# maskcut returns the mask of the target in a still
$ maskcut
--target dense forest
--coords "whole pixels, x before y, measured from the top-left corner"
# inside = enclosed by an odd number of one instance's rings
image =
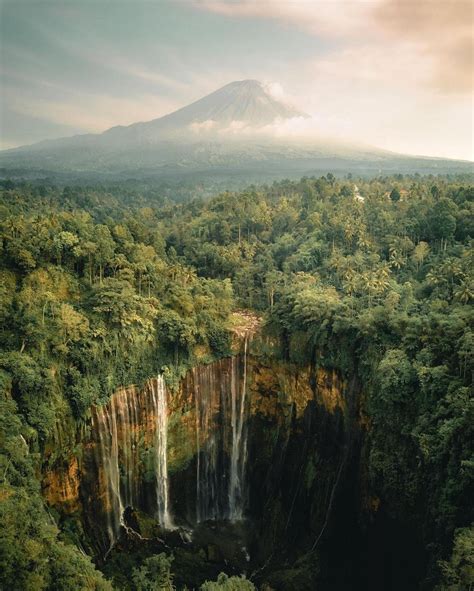
[[[136,559],[126,580],[94,556],[85,532],[69,526],[44,502],[41,491],[46,464],[65,450],[50,448],[54,440],[69,450],[75,446],[66,426],[87,426],[92,407],[105,404],[118,388],[161,374],[172,389],[192,367],[231,355],[233,311],[249,311],[261,318],[264,331],[278,344],[276,357],[301,368],[312,363],[355,377],[362,386],[358,411],[366,433],[361,447],[367,486],[392,522],[409,523],[425,551],[417,572],[417,588],[460,591],[474,586],[473,472],[474,410],[472,387],[474,341],[472,301],[474,297],[474,188],[467,178],[400,176],[368,179],[338,178],[327,176],[280,182],[235,193],[225,192],[209,199],[186,199],[179,203],[156,191],[120,187],[62,187],[36,183],[2,181],[0,197],[0,316],[0,476],[0,587],[10,590],[174,589],[179,576],[170,551]],[[270,588],[244,578],[222,575],[201,585],[202,591]]]

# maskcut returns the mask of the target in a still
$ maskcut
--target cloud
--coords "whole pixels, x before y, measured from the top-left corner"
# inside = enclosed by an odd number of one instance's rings
[[[38,25],[37,29],[41,31],[44,37],[54,44],[57,48],[67,54],[72,55],[93,65],[117,72],[123,76],[130,77],[140,80],[153,83],[176,92],[189,91],[190,85],[179,80],[174,77],[158,72],[156,68],[148,67],[145,59],[133,60],[130,56],[129,52],[117,51],[117,47],[108,43],[103,39],[95,41],[93,45],[89,45],[66,38],[57,31],[43,25]],[[163,55],[168,49],[155,44],[153,48],[147,48],[147,53]]]
[[[335,41],[334,52],[346,49],[357,52],[349,59],[355,71],[359,66],[357,56],[364,55],[363,67],[366,71],[373,61],[375,71],[380,55],[387,52],[396,58],[387,65],[399,70],[396,49],[401,48],[404,56],[409,46],[414,61],[420,66],[429,70],[429,76],[422,75],[422,82],[438,92],[447,93],[467,93],[473,91],[473,41],[472,37],[473,7],[471,1],[459,0],[315,0],[311,2],[304,0],[285,1],[277,0],[202,0],[196,3],[200,8],[232,18],[255,18],[278,21],[284,26],[294,25],[309,33]]]
[[[127,125],[140,121],[151,120],[172,109],[168,102],[153,95],[147,95],[135,96],[129,99],[116,97],[105,94],[74,94],[68,99],[58,100],[26,96],[10,89],[4,89],[4,96],[10,102],[12,111],[22,115],[29,116],[93,133],[98,133],[117,125]]]
[[[371,19],[374,6],[379,4],[384,0],[354,0],[350,1],[344,0],[295,0],[291,1],[271,0],[197,0],[196,5],[202,9],[233,18],[259,18],[267,20],[276,20],[288,25],[295,25],[307,31],[321,35],[333,36],[354,35],[363,30]]]
[[[412,45],[407,42],[398,46],[388,46],[384,52],[376,53],[366,46],[308,60],[298,66],[299,76],[308,83],[298,91],[302,95],[304,91],[307,102],[306,109],[313,117],[313,126],[320,134],[357,143],[361,142],[404,153],[421,154],[444,157],[470,158],[474,157],[471,126],[472,122],[472,108],[470,95],[440,93],[433,91],[432,80],[437,64],[432,56],[414,56]]]
[[[287,97],[282,86],[279,82],[266,81],[263,83],[263,87],[266,93],[276,100],[280,101],[287,100]]]
[[[261,140],[276,139],[299,140],[312,141],[321,139],[321,127],[318,121],[304,116],[298,116],[287,119],[276,118],[272,123],[260,126],[254,126],[245,121],[239,120],[233,120],[225,125],[219,125],[216,121],[210,120],[198,123],[191,124],[190,128],[195,134],[207,139],[217,137],[238,139],[240,138],[245,139],[252,138]]]
[[[441,1],[421,0],[414,2],[399,0],[387,0],[375,8],[375,18],[378,29],[385,34],[389,43],[410,42],[415,47],[414,55],[423,56],[432,62],[432,74],[430,82],[437,91],[448,93],[473,93],[473,55],[474,49],[472,33],[473,28],[473,5],[471,1],[459,0],[445,0]]]
[[[216,122],[213,120],[204,120],[206,121],[199,122],[195,122],[190,125],[190,130],[194,133],[199,134],[202,132],[206,132],[213,131],[216,126]]]
[[[316,119],[309,119],[306,117],[298,116],[286,119],[277,118],[274,122],[266,126],[260,130],[262,134],[279,139],[317,140],[321,139],[321,129]]]
[[[190,85],[151,69],[142,63],[136,63],[125,57],[115,55],[110,51],[106,63],[107,67],[115,70],[120,74],[145,81],[150,82],[169,89],[176,92],[184,92],[189,91]],[[96,52],[84,53],[82,57],[93,63],[100,65],[104,65],[103,59],[99,57],[107,53],[103,50]]]

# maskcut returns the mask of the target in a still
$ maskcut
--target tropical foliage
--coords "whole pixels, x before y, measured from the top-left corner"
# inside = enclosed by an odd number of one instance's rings
[[[45,443],[54,437],[61,422],[86,422],[92,404],[104,402],[119,385],[140,382],[162,370],[172,385],[191,364],[229,354],[229,314],[238,307],[252,309],[266,318],[266,328],[278,341],[280,358],[299,364],[315,363],[337,368],[347,376],[357,376],[364,391],[363,416],[367,426],[367,471],[373,494],[383,499],[394,519],[411,519],[420,529],[431,557],[426,580],[458,590],[473,582],[468,558],[472,516],[474,415],[472,381],[474,341],[472,303],[473,297],[474,188],[462,179],[403,177],[337,180],[331,173],[324,177],[281,182],[265,187],[177,204],[153,191],[138,195],[125,188],[70,188],[5,181],[0,194],[0,363],[2,386],[1,486],[2,537],[0,551],[2,582],[9,589],[105,589],[108,585],[76,548],[61,540],[41,501],[37,476]],[[148,586],[147,580],[167,572],[166,557],[157,557],[133,572],[136,589],[172,589],[170,577],[159,587]],[[236,588],[224,575],[203,589]],[[70,569],[81,570],[79,586],[72,586]]]

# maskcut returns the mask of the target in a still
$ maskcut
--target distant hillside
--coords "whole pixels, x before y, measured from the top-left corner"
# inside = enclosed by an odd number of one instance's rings
[[[311,141],[274,137],[270,130],[293,120],[308,119],[307,115],[276,99],[256,80],[245,80],[230,83],[197,101],[170,114],[152,121],[114,127],[100,134],[88,134],[48,141],[0,152],[0,166],[3,176],[55,175],[60,174],[82,178],[113,178],[120,179],[138,176],[166,178],[209,177],[222,180],[247,176],[252,182],[263,181],[286,177],[291,178],[323,172],[368,174],[409,173],[460,173],[472,171],[472,163],[422,157],[409,157],[373,148],[352,146],[316,138]]]

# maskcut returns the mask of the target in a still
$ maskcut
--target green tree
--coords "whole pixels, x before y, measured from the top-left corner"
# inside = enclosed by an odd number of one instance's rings
[[[207,581],[200,586],[200,591],[256,591],[256,587],[252,583],[243,576],[240,577],[236,576],[230,577],[224,573],[220,573],[216,581],[215,582]]]
[[[437,587],[437,591],[463,591],[472,589],[474,586],[474,526],[456,530],[454,541],[452,554],[449,561],[441,561],[440,566],[442,570],[443,578],[443,583]]]
[[[135,591],[174,591],[175,587],[173,585],[172,576],[170,570],[171,564],[173,559],[162,553],[145,559],[141,567],[133,569],[131,576]]]
[[[390,193],[390,198],[392,202],[396,202],[400,201],[401,197],[400,191],[396,187],[392,189]]]

